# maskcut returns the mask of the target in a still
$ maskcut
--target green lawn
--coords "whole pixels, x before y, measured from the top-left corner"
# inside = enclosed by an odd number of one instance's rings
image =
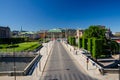
[[[41,45],[37,42],[23,42],[25,43],[14,44],[19,46],[14,48],[8,48],[10,47],[6,48],[6,46],[12,46],[10,45],[5,44],[3,45],[4,44],[0,45],[0,46],[4,46],[2,47],[4,48],[0,49],[0,52],[13,52],[14,49],[15,52],[26,51],[32,51]]]

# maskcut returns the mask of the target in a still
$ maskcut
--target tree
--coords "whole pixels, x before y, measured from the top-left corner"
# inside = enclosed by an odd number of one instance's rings
[[[100,38],[104,39],[105,37],[105,35],[106,29],[100,27],[95,25],[91,26],[87,29],[85,30],[83,36],[86,38],[92,38],[92,37],[96,38]]]
[[[107,43],[107,39],[105,35],[107,29],[105,29],[105,28],[98,25],[93,25],[89,27],[89,28],[85,30],[83,36],[84,38],[88,38],[88,49],[87,47],[88,51],[89,51],[93,54],[91,55],[95,58],[100,56],[98,55],[102,55],[103,53],[102,54],[103,50],[102,46]],[[90,38],[92,39],[89,39]]]
[[[119,44],[115,41],[111,41],[110,45],[111,47],[110,46],[112,54],[118,53],[119,51]]]
[[[112,40],[107,40],[106,44],[103,45],[104,49],[103,47],[103,51],[104,55],[110,55],[114,54],[119,53],[119,45],[116,41]]]

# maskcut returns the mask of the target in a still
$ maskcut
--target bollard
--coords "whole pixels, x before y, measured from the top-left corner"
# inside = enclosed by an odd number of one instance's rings
[[[77,56],[77,49],[75,52]]]
[[[102,68],[103,69],[99,69],[100,72],[103,76],[104,74],[104,69]]]

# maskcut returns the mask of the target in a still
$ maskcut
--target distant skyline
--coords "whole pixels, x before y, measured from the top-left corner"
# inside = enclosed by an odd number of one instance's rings
[[[23,30],[32,31],[36,31],[49,29],[58,28],[78,28],[85,29],[89,27],[91,25],[103,25],[112,30],[112,32],[120,32],[120,0],[0,0],[0,26],[8,26],[12,29],[10,30],[21,30],[21,26]]]

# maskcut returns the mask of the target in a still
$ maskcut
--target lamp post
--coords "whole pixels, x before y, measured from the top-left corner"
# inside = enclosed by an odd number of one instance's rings
[[[13,48],[13,63],[14,73],[14,80],[16,80],[16,69],[15,56],[15,48]],[[12,44],[12,48],[13,47],[13,43],[10,44]]]
[[[119,62],[118,66],[119,70],[119,80],[120,80],[120,43],[119,46]]]
[[[119,80],[120,80],[120,63],[118,64],[119,70]]]
[[[39,69],[41,72],[41,61],[40,59],[39,65]],[[40,53],[40,48],[39,51],[39,56],[41,56]]]
[[[16,80],[16,68],[15,57],[15,52],[13,52],[14,54],[14,74],[15,80]]]

